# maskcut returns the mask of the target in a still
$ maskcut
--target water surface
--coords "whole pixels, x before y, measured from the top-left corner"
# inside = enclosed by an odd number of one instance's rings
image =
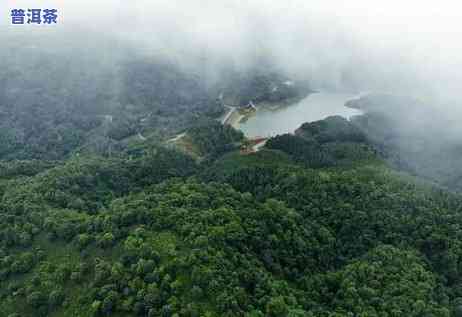
[[[279,134],[292,133],[305,122],[311,122],[324,119],[330,116],[339,115],[348,119],[352,116],[363,114],[360,110],[345,107],[345,103],[350,100],[358,97],[359,95],[342,93],[332,93],[322,92],[309,95],[308,97],[295,104],[274,110],[269,109],[259,108],[254,115],[249,118],[246,122],[242,122],[236,125],[237,128],[243,131],[246,136],[251,137],[258,137],[256,136],[267,137],[274,136]]]

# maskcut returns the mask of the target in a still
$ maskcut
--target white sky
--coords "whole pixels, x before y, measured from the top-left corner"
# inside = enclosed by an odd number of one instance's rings
[[[15,30],[20,27],[10,25],[9,11],[13,8],[55,8],[59,9],[60,23],[53,28],[70,27],[87,28],[94,32],[101,32],[119,35],[131,40],[142,48],[157,40],[167,43],[175,40],[177,34],[182,33],[181,43],[186,47],[193,42],[227,51],[237,51],[249,48],[245,44],[258,41],[267,42],[280,54],[289,53],[296,41],[318,43],[312,47],[306,47],[307,51],[320,51],[326,55],[325,64],[334,59],[340,63],[356,52],[330,52],[337,50],[336,42],[347,38],[363,45],[363,50],[369,48],[402,61],[412,60],[415,68],[422,72],[433,72],[437,76],[457,79],[462,70],[462,1],[453,0],[428,1],[424,0],[217,0],[0,0],[0,30]],[[31,30],[39,28],[44,31],[51,26],[25,26],[21,30]],[[297,57],[290,58],[296,61]]]
[[[376,45],[401,45],[408,48],[422,45],[426,48],[437,49],[441,47],[447,49],[460,49],[462,45],[459,38],[462,34],[462,1],[454,0],[441,0],[437,1],[417,0],[279,0],[128,0],[0,0],[1,27],[9,27],[9,11],[13,8],[39,8],[52,7],[60,10],[61,25],[76,24],[83,26],[94,26],[106,32],[111,30],[125,32],[144,30],[153,31],[161,24],[173,26],[177,24],[189,23],[189,31],[207,32],[208,36],[236,36],[236,25],[247,22],[250,16],[257,14],[266,16],[285,24],[290,24],[292,20],[306,20],[308,24],[313,19],[325,18],[335,22],[350,30],[358,36],[363,36],[369,41],[377,41]],[[455,58],[460,54],[445,53]]]

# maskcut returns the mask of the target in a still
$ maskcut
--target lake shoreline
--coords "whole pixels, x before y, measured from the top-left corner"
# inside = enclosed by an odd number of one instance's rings
[[[318,91],[309,91],[311,92],[296,97],[288,98],[284,100],[276,102],[268,101],[264,101],[255,103],[256,111],[247,111],[243,112],[238,109],[235,110],[236,115],[232,116],[227,120],[228,124],[232,126],[237,129],[239,129],[239,124],[246,122],[250,118],[256,115],[259,110],[277,111],[294,105],[309,97],[310,95],[315,94],[320,92]]]
[[[233,127],[241,131],[248,137],[271,137],[278,134],[293,133],[302,124],[306,122],[311,122],[324,119],[330,116],[338,115],[348,119],[354,116],[364,114],[361,110],[345,106],[350,101],[356,99],[357,95],[349,93],[323,92],[312,92],[303,97],[293,98],[278,103],[268,102],[263,102],[256,104],[256,110],[244,114],[238,110],[231,123]]]

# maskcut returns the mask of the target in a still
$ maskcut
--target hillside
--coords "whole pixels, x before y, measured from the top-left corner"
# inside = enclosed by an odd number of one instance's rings
[[[460,139],[460,126],[457,120],[458,114],[457,108],[448,113],[440,110],[454,105],[441,105],[437,106],[413,98],[381,94],[372,94],[348,103],[350,107],[360,108],[366,112],[363,116],[356,117],[353,121],[356,126],[366,134],[371,143],[381,156],[397,168],[438,183],[451,190],[461,191],[462,187],[462,180],[461,167],[462,153]]]
[[[104,156],[115,156],[127,149],[134,139],[149,139],[159,144],[202,122],[217,120],[226,110],[225,103],[247,104],[251,100],[258,102],[279,102],[304,96],[311,91],[307,83],[301,80],[293,84],[284,71],[258,63],[243,70],[224,62],[216,71],[215,80],[209,82],[208,77],[201,70],[205,67],[201,59],[193,60],[194,67],[185,69],[169,56],[145,56],[129,45],[120,43],[114,39],[94,34],[85,39],[73,37],[72,41],[62,39],[66,44],[56,48],[52,35],[40,39],[20,38],[16,47],[5,47],[0,54],[0,160],[42,160],[55,161],[69,158],[76,154],[96,154]],[[92,41],[99,44],[96,49],[91,46]],[[7,37],[4,42],[13,40]]]
[[[341,118],[334,117],[300,127],[296,136],[279,136],[268,141],[267,148],[257,153],[243,156],[212,138],[210,143],[204,142],[221,130],[200,127],[192,131],[202,140],[196,146],[216,154],[199,163],[181,152],[152,144],[137,145],[117,157],[107,158],[95,155],[81,155],[58,163],[14,161],[2,163],[7,172],[1,174],[0,231],[0,316],[310,316],[459,316],[462,310],[461,272],[462,254],[461,208],[462,197],[390,168],[376,155],[368,140],[357,128]],[[240,139],[239,132],[223,131],[232,141]],[[35,166],[19,170],[18,166]]]

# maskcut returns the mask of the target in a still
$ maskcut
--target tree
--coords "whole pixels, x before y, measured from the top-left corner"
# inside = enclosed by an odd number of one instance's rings
[[[37,308],[45,304],[46,304],[47,300],[43,293],[38,291],[34,291],[27,296],[27,303],[35,308]]]
[[[64,298],[64,295],[61,289],[55,289],[49,294],[48,303],[51,308],[53,308],[57,307],[61,305]]]
[[[266,306],[266,312],[268,316],[275,317],[286,317],[289,311],[283,297],[279,296],[279,297],[272,297]]]

